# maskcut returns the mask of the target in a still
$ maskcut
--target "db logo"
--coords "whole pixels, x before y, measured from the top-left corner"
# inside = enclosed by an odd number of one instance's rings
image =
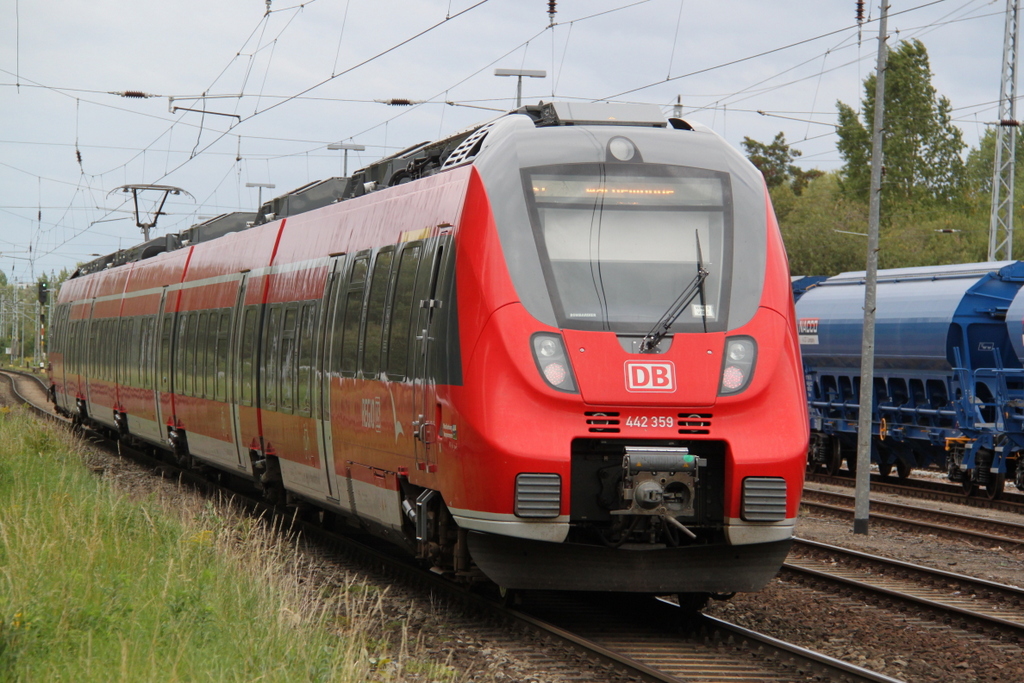
[[[675,371],[673,362],[657,362],[627,361],[625,365],[626,385],[627,390],[633,392],[675,392]]]

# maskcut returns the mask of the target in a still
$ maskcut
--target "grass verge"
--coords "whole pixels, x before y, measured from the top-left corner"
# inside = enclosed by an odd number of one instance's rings
[[[88,470],[80,443],[61,430],[41,423],[19,410],[0,409],[0,681],[331,681],[452,680],[452,669],[407,657],[406,643],[393,644],[372,625],[381,620],[380,591],[364,585],[348,585],[324,597],[302,584],[293,549],[257,520],[224,512],[224,508],[194,496],[176,497],[172,508],[155,493],[139,499],[118,490]],[[193,501],[182,511],[181,498]]]

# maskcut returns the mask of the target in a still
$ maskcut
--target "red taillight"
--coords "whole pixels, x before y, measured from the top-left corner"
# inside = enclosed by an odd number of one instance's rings
[[[543,371],[545,377],[549,383],[556,386],[562,384],[566,379],[568,374],[566,369],[561,363],[553,362],[545,366]]]
[[[729,366],[725,368],[722,377],[722,388],[729,391],[734,391],[740,388],[744,383],[744,374],[742,370],[735,366]]]

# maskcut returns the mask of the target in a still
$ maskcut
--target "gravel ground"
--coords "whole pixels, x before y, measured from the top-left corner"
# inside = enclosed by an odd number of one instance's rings
[[[728,603],[711,603],[707,613],[897,678],[922,682],[1024,681],[1024,652],[1019,645],[990,638],[972,631],[957,630],[915,614],[890,610],[864,603],[854,594],[827,594],[776,578],[764,591],[754,594],[739,594]],[[1018,551],[982,547],[967,542],[875,526],[865,535],[853,535],[851,521],[801,515],[797,527],[797,536],[1011,585],[1024,585],[1024,555]],[[1018,515],[981,510],[978,515],[1021,522]],[[929,501],[930,506],[975,514],[976,509]],[[889,496],[887,500],[920,504],[916,501]]]

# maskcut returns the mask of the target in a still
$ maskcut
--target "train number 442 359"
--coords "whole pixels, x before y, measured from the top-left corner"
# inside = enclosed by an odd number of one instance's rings
[[[651,428],[670,428],[675,426],[675,421],[673,417],[669,416],[631,416],[626,419],[626,427]]]

